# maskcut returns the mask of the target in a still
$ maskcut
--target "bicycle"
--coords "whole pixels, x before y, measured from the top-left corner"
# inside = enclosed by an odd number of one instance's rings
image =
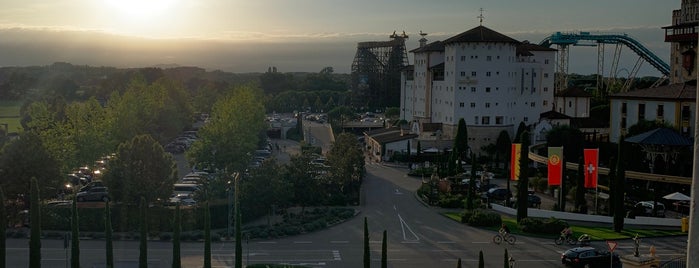
[[[499,244],[503,241],[505,241],[511,245],[514,245],[516,241],[516,237],[510,234],[500,231],[492,239],[495,244]]]
[[[570,245],[574,245],[577,244],[578,240],[576,239],[571,235],[568,235],[562,234],[557,238],[555,239],[555,243],[556,245],[560,245],[566,242]]]

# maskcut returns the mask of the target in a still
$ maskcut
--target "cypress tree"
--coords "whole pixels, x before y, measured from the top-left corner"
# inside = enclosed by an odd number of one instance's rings
[[[577,183],[575,201],[575,207],[578,212],[583,213],[585,207],[587,206],[585,196],[585,165],[583,157],[579,157],[577,175]]]
[[[370,268],[370,254],[369,239],[369,235],[367,219],[365,216],[364,221],[364,249],[363,262],[364,268]]]
[[[181,252],[180,248],[181,230],[181,215],[180,204],[177,204],[175,210],[173,222],[173,251],[172,268],[181,268]],[[205,266],[206,264],[206,258],[205,260]]]
[[[411,144],[409,139],[407,142],[407,146],[406,161],[409,169],[412,170],[411,159]]]
[[[211,233],[210,212],[209,203],[207,199],[204,208],[205,208],[204,213],[204,234],[205,238],[204,251],[204,268],[211,268]]]
[[[0,186],[0,268],[6,268],[6,228],[8,223],[7,218],[7,212],[5,208],[5,201],[4,192]]]
[[[480,250],[479,253],[479,263],[478,267],[480,268],[484,268],[485,266],[484,262],[484,258],[482,250]]]
[[[30,186],[30,239],[29,243],[30,248],[29,257],[30,258],[29,263],[29,268],[41,268],[41,242],[40,238],[41,232],[41,220],[40,201],[38,183],[36,178],[32,176]]]
[[[517,220],[518,222],[527,217],[528,209],[528,198],[529,164],[529,160],[528,155],[529,151],[530,139],[529,132],[525,130],[522,134],[520,138],[521,142],[521,152],[519,166],[520,164],[520,170],[518,187],[517,200]]]
[[[72,204],[71,208],[71,268],[80,268],[80,258],[79,235],[79,222],[77,206],[77,200],[76,195],[74,195]]]
[[[509,256],[508,251],[505,247],[504,260],[504,266],[502,267],[506,268],[510,268],[509,261]]]
[[[461,258],[458,258],[457,264],[457,268],[462,268],[462,262]]]
[[[234,195],[235,225],[235,238],[236,242],[235,247],[235,268],[242,268],[242,242],[241,227],[242,229],[241,220],[241,214],[239,200],[239,174],[236,174],[234,180]]]
[[[385,230],[383,231],[382,246],[382,250],[381,267],[383,268],[387,268],[387,231]]]
[[[140,234],[140,239],[139,262],[139,268],[148,268],[147,255],[147,224],[146,207],[147,205],[144,197],[141,197],[139,207]]]
[[[105,239],[106,243],[105,247],[106,251],[106,268],[114,268],[113,242],[112,231],[111,214],[111,210],[110,203],[108,200],[105,204]]]
[[[623,144],[625,137],[621,136],[619,140],[617,157],[616,168],[615,184],[616,186],[614,190],[615,193],[613,202],[614,210],[613,222],[614,232],[620,232],[623,230],[625,213],[624,212],[625,179],[625,165],[623,155]]]
[[[475,183],[476,177],[476,169],[477,163],[474,154],[471,154],[471,173],[469,183],[467,186],[468,187],[466,203],[466,209],[471,210],[474,208]]]

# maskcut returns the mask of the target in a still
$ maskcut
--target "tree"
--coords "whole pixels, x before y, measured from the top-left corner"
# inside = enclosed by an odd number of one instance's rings
[[[198,131],[199,139],[195,141],[187,152],[187,158],[190,163],[202,165],[213,170],[220,170],[227,174],[245,170],[249,163],[251,153],[257,148],[259,135],[266,127],[264,120],[265,116],[265,111],[261,100],[263,99],[259,90],[250,86],[241,86],[233,89],[231,93],[214,104],[208,123]]]
[[[457,268],[462,268],[462,262],[461,258],[458,258],[457,263]]]
[[[507,165],[509,161],[509,156],[511,152],[511,139],[507,131],[504,130],[499,133],[496,143],[497,159],[499,161],[503,161],[504,166],[506,167],[509,165]]]
[[[327,112],[328,121],[333,127],[334,129],[343,127],[345,121],[351,120],[355,115],[351,108],[347,106],[338,106]]]
[[[504,258],[504,266],[502,267],[507,268],[511,268],[509,262],[509,256],[508,251],[509,250],[505,249]]]
[[[79,222],[77,204],[77,195],[74,195],[72,202],[71,215],[71,264],[71,268],[80,268],[80,258],[79,235]]]
[[[381,267],[383,268],[387,268],[387,231],[385,230],[383,231],[382,244],[382,250]]]
[[[521,143],[521,134],[526,130],[528,130],[528,128],[524,122],[520,122],[520,123],[518,126],[513,143]]]
[[[478,266],[479,268],[483,268],[485,267],[483,251],[481,249],[479,252],[479,262]]]
[[[140,230],[139,241],[140,239],[139,248],[139,268],[148,268],[148,255],[147,238],[148,234],[147,219],[147,203],[145,197],[141,197],[139,205],[139,222]]]
[[[40,268],[41,266],[41,210],[38,181],[35,177],[32,176],[30,186],[30,199],[31,197],[30,205],[30,239],[29,244],[30,248],[29,257],[30,258],[29,265],[30,268]]]
[[[581,157],[584,147],[584,138],[583,134],[579,129],[571,127],[567,125],[562,125],[560,126],[556,126],[549,130],[546,138],[548,147],[554,147],[563,146],[564,148],[563,157],[564,161],[568,159],[572,161]]]
[[[106,268],[113,268],[114,266],[113,242],[112,233],[113,233],[111,219],[111,210],[110,203],[108,200],[105,204],[105,240],[106,246],[105,244],[106,254]]]
[[[21,133],[18,139],[15,139],[3,147],[0,153],[0,175],[3,179],[0,182],[0,186],[4,189],[7,196],[13,198],[21,194],[25,194],[29,192],[31,184],[28,178],[36,178],[40,186],[40,194],[47,196],[56,192],[54,190],[63,187],[61,183],[63,177],[58,169],[59,164],[47,151],[38,135],[31,131],[26,131]]]
[[[211,257],[211,225],[209,201],[206,199],[204,207],[204,234],[205,238],[204,251],[204,268],[212,268]],[[178,208],[179,210],[179,205]]]
[[[234,176],[234,199],[235,221],[235,268],[243,268],[242,263],[242,234],[241,236],[242,223],[240,205],[239,194],[240,190],[239,185],[240,174],[239,173]]]
[[[620,232],[623,230],[625,213],[624,212],[625,179],[625,164],[623,154],[624,149],[623,145],[625,137],[623,135],[619,140],[617,157],[616,168],[616,172],[614,180],[615,182],[614,184],[615,186],[612,192],[614,192],[614,200],[612,200],[614,208],[613,222],[614,232]]]
[[[330,180],[331,184],[337,185],[340,190],[340,194],[344,195],[348,201],[348,199],[358,203],[359,195],[359,189],[365,173],[365,162],[362,150],[356,138],[353,134],[343,133],[336,137],[332,147],[327,156],[327,162],[330,167],[328,176]]]
[[[520,170],[518,186],[517,201],[517,218],[518,222],[527,217],[528,207],[528,201],[529,161],[528,157],[530,140],[529,132],[525,130],[522,134],[520,138],[522,144],[521,147],[521,153],[519,165],[520,165]]]
[[[153,202],[159,199],[164,201],[171,195],[173,185],[178,179],[176,164],[171,154],[165,152],[160,144],[148,135],[140,135],[135,137],[128,142],[119,145],[115,158],[109,161],[110,169],[104,174],[103,181],[108,187],[112,199],[117,202],[122,202],[126,204],[135,204],[139,198],[144,198],[147,203]]]
[[[0,187],[0,268],[6,268],[6,230],[8,223],[7,216],[8,218],[7,212],[5,206],[5,196],[2,187]]]
[[[285,178],[283,169],[274,161],[264,161],[261,167],[250,170],[246,180],[241,180],[241,199],[247,205],[246,208],[253,211],[271,211],[272,206],[282,206],[290,203],[294,195],[294,186],[290,181]]]
[[[466,158],[464,157],[468,152],[469,147],[468,144],[468,138],[467,127],[464,119],[462,118],[458,121],[457,132],[454,139],[454,144],[452,150],[452,157],[451,157],[448,165],[449,175],[453,175],[456,173],[461,171],[461,162]]]
[[[364,268],[369,268],[370,266],[371,261],[370,257],[369,236],[369,232],[368,228],[367,217],[365,217],[364,220],[364,249],[363,262]]]
[[[181,253],[180,249],[181,229],[181,209],[179,204],[177,204],[175,210],[173,222],[173,251],[172,268],[181,268]],[[207,266],[206,245],[205,246],[204,267],[211,267],[209,258],[209,266]]]
[[[395,119],[399,117],[400,115],[400,107],[389,107],[385,110],[384,114],[386,118]]]
[[[575,206],[576,210],[580,213],[586,213],[587,209],[586,208],[587,205],[585,197],[585,187],[584,183],[585,179],[585,166],[583,157],[578,157],[578,167],[576,179],[576,187]]]

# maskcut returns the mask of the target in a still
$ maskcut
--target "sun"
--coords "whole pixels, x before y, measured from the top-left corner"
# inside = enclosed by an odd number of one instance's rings
[[[135,19],[144,19],[161,15],[165,12],[174,4],[175,0],[105,0],[109,7],[112,8],[115,13]]]

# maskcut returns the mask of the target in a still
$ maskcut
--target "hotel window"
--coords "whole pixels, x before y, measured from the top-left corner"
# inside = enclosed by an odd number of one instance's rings
[[[504,124],[504,117],[502,116],[496,116],[495,120],[496,120],[495,124],[497,125],[501,125]]]
[[[471,72],[471,76],[476,77],[476,73],[477,74],[474,70],[474,72]]]
[[[484,116],[483,118],[482,116],[482,124],[485,125],[489,125],[489,118],[488,116]]]
[[[466,72],[462,72],[464,71],[460,72],[460,74],[463,78],[464,77],[466,76]]]
[[[621,111],[622,115],[624,115],[625,116],[627,112],[627,103],[622,103]]]
[[[530,105],[531,107],[535,107],[535,102],[531,102]]]
[[[492,91],[491,90],[491,88],[490,87],[486,87],[485,91],[488,92]]]
[[[548,76],[548,73],[544,73],[544,78],[548,78],[549,74]]]
[[[476,116],[474,118],[474,124],[478,125],[476,124],[478,124],[478,120],[479,118],[480,117]]]
[[[646,108],[644,103],[639,103],[638,106],[638,120],[636,121],[640,121],[645,120],[645,112]]]
[[[543,90],[544,92],[548,92],[548,87],[544,87]]]
[[[461,56],[460,59],[461,57],[461,61],[465,61],[466,60],[466,56]]]
[[[549,64],[549,60],[547,59],[545,59],[544,62],[545,64]]]
[[[487,56],[486,59],[486,61],[492,61],[492,56]]]
[[[476,92],[476,87],[471,87],[471,92]]]
[[[485,103],[485,108],[490,108],[490,103]]]
[[[465,107],[465,104],[462,102],[460,102],[460,107]]]
[[[528,122],[528,117],[524,117],[523,120],[524,122]]]
[[[476,107],[476,103],[475,102],[471,102],[470,105],[471,108],[475,108]]]
[[[489,77],[491,76],[491,72],[486,72],[486,76]]]
[[[657,108],[657,117],[660,119],[664,118],[664,105],[658,105]]]
[[[548,101],[546,100],[543,101],[543,106],[546,107],[548,103]]]

